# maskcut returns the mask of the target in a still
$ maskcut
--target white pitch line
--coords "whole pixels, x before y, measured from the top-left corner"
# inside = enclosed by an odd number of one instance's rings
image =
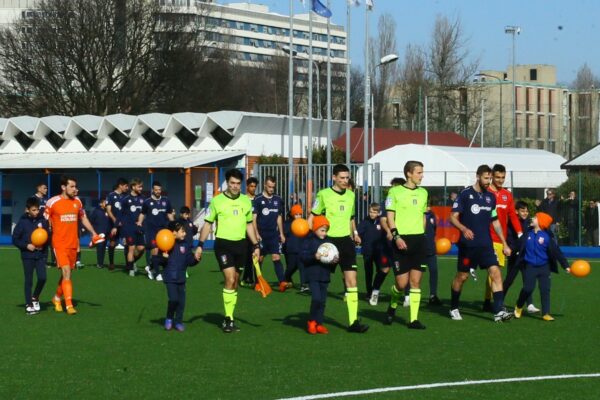
[[[435,388],[460,386],[477,385],[495,383],[521,382],[530,381],[552,380],[565,379],[588,378],[600,378],[600,373],[593,373],[589,374],[576,374],[556,375],[542,376],[522,377],[498,379],[460,381],[456,382],[447,382],[427,384],[381,388],[362,390],[331,393],[285,398],[279,400],[309,400],[330,398],[339,397],[345,397],[380,393]]]

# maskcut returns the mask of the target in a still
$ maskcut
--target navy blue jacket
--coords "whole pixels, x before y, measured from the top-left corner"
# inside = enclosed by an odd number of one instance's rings
[[[93,227],[95,231],[99,234],[104,233],[108,237],[112,228],[112,220],[108,216],[107,211],[99,207],[95,207],[92,211],[89,217],[89,220]]]
[[[169,252],[169,256],[166,263],[167,264],[162,274],[163,280],[166,283],[186,283],[186,271],[188,267],[196,265],[198,262],[195,258],[193,253],[185,240],[177,240],[172,250]]]
[[[185,240],[187,244],[190,249],[193,247],[193,236],[197,234],[199,228],[195,225],[193,223],[190,219],[185,219],[180,217],[180,218],[176,221],[181,223],[186,231],[186,235]]]
[[[320,245],[328,241],[325,239],[321,240],[312,233],[308,237],[303,240],[302,247],[302,252],[300,253],[300,257],[305,266],[304,275],[306,280],[310,282],[311,281],[330,282],[330,275],[332,272],[332,268],[330,265],[322,263],[315,258],[315,255]]]
[[[517,233],[512,225],[513,224],[508,224],[507,236],[506,240],[512,252],[519,252],[522,243],[527,235],[523,234],[520,239]],[[523,219],[519,217],[519,220],[522,232],[526,233],[530,227],[531,223],[531,218]]]
[[[362,252],[363,256],[370,256],[380,253],[382,244],[382,238],[385,238],[385,231],[382,227],[380,221],[380,217],[373,219],[367,217],[360,222],[357,228],[361,241]]]
[[[286,241],[283,248],[284,254],[301,254],[302,248],[303,238],[298,237],[294,235],[291,231],[291,225],[294,220],[293,218],[289,218],[285,220],[283,225],[284,235],[286,237]]]
[[[558,262],[565,269],[569,267],[568,262],[555,240],[553,234],[548,230],[543,231],[548,235],[546,255],[547,255],[549,268],[553,273],[558,273]],[[532,227],[521,237],[526,239],[522,241],[516,265],[522,269],[525,265],[525,256],[527,240],[530,234],[534,232]]]
[[[46,229],[49,233],[49,226],[48,222],[41,214],[35,219],[26,214],[23,214],[13,230],[12,241],[15,246],[20,249],[22,259],[38,259],[42,258],[46,260],[48,252],[48,244],[44,245],[41,250],[28,251],[27,245],[31,243],[31,235],[33,231],[39,227]]]
[[[431,211],[427,211],[425,214],[426,223],[425,226],[425,232],[427,248],[427,255],[431,256],[436,254],[436,238],[435,240],[437,225],[436,218],[435,214]]]

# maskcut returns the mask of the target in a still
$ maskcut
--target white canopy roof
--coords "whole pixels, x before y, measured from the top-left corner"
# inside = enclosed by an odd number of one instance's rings
[[[566,161],[563,157],[543,150],[531,149],[497,148],[478,148],[422,145],[416,144],[396,145],[378,153],[368,160],[370,164],[379,163],[381,173],[382,185],[386,186],[393,177],[403,177],[403,168],[405,163],[410,160],[417,160],[423,162],[425,171],[422,185],[426,187],[437,187],[441,186],[464,187],[474,183],[476,170],[480,164],[503,164],[507,170],[505,187],[538,188],[555,187],[567,180],[566,171],[561,170],[561,164]],[[360,186],[362,180],[362,167],[357,173],[357,182]]]
[[[596,168],[600,167],[600,144],[596,145],[587,151],[568,161],[563,164],[562,166],[567,169],[588,168]]]

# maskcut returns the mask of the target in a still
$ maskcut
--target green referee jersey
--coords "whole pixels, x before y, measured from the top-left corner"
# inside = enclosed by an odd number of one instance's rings
[[[390,188],[385,205],[386,210],[395,212],[395,224],[399,234],[403,235],[424,234],[424,214],[427,208],[428,193],[424,188],[419,187],[412,189],[401,185]]]
[[[330,237],[341,237],[350,236],[351,232],[350,226],[350,222],[354,215],[355,196],[354,192],[347,190],[339,193],[330,187],[319,191],[313,205],[311,212],[316,215],[325,215],[329,221],[330,227],[327,235]]]
[[[245,195],[241,194],[236,198],[228,197],[225,193],[221,193],[212,199],[210,203],[207,215],[205,217],[205,221],[209,223],[217,222],[216,238],[234,241],[238,241],[246,238],[246,230],[247,224],[252,222],[252,204],[249,198]]]

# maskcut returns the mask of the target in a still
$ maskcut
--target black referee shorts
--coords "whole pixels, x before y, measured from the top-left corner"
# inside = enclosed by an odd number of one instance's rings
[[[214,246],[215,255],[221,271],[228,268],[235,267],[238,272],[243,269],[246,262],[248,251],[247,239],[243,239],[238,241],[232,241],[220,238],[216,238]]]
[[[416,235],[400,235],[407,245],[407,249],[403,250],[398,249],[397,245],[393,241],[392,246],[394,259],[393,268],[395,276],[400,275],[408,272],[413,269],[422,270],[421,265],[425,264],[427,253],[426,238],[424,234],[418,234]]]
[[[327,241],[335,245],[338,250],[339,254],[339,261],[338,263],[343,271],[357,271],[356,250],[354,241],[348,236],[343,237],[327,237]],[[335,266],[331,265],[333,271],[335,268]]]

